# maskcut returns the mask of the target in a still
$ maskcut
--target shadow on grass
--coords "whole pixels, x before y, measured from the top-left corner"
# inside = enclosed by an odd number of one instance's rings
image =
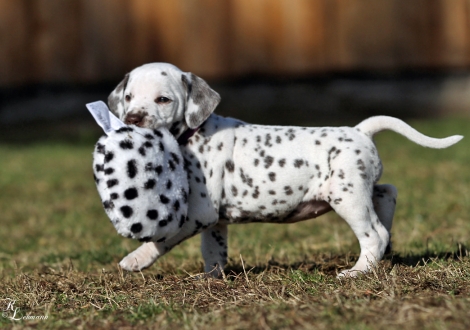
[[[267,271],[272,271],[276,269],[285,270],[300,270],[306,272],[313,272],[317,271],[329,275],[335,275],[345,269],[352,267],[360,255],[354,254],[345,254],[331,255],[319,255],[314,259],[304,259],[306,260],[290,263],[283,263],[275,260],[271,260],[266,264],[253,266],[239,263],[230,265],[224,269],[227,275],[239,276],[245,273],[260,274]],[[466,245],[458,243],[455,251],[437,252],[427,251],[423,253],[401,255],[392,253],[385,256],[383,260],[390,263],[391,269],[395,265],[401,265],[411,267],[424,266],[430,262],[451,260],[460,261],[464,258],[470,256],[470,250]]]

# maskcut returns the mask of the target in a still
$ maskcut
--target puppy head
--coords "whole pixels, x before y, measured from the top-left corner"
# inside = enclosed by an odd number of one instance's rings
[[[163,126],[169,129],[172,134],[177,137],[183,133],[187,128],[197,128],[210,116],[220,101],[220,96],[202,79],[191,73],[183,72],[175,66],[165,63],[150,63],[137,68],[127,74],[108,97],[108,106],[114,114],[126,123],[147,128],[158,128]]]

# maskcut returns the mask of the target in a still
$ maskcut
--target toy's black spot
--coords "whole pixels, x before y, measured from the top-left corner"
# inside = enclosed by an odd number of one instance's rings
[[[106,168],[104,171],[104,172],[106,175],[110,175],[110,174],[114,173],[114,169],[112,168]]]
[[[161,138],[163,137],[163,134],[159,131],[155,129],[153,131],[155,135],[156,135]]]
[[[183,215],[181,215],[179,225],[180,229],[181,228],[186,220],[186,217]]]
[[[158,224],[160,227],[163,227],[167,225],[167,220],[160,220]]]
[[[286,165],[286,160],[284,159],[282,159],[278,161],[278,163],[280,167],[284,167],[285,163]]]
[[[124,195],[126,199],[130,200],[134,199],[138,197],[138,192],[136,188],[130,188],[126,190],[125,189]]]
[[[147,189],[153,189],[156,184],[156,181],[153,179],[149,179],[146,183],[145,181],[144,188]]]
[[[164,152],[165,149],[163,144],[160,140],[159,144],[159,148],[161,152]]]
[[[146,151],[144,147],[142,145],[138,150],[139,154],[143,155],[141,156],[146,156]]]
[[[173,161],[171,159],[168,163],[169,168],[172,172],[173,171],[177,168],[176,167]]]
[[[179,211],[180,207],[180,202],[177,200],[176,200],[173,205],[173,209],[177,212]]]
[[[104,165],[102,165],[96,164],[95,167],[95,171],[98,172],[103,171],[104,169]]]
[[[176,164],[179,164],[180,160],[178,156],[179,155],[174,154],[176,153],[171,152],[170,154],[173,160]]]
[[[107,152],[105,155],[104,160],[106,163],[111,161],[114,157],[114,154],[111,152]]]
[[[155,168],[155,172],[159,175],[163,172],[163,167],[160,165]]]
[[[172,181],[170,180],[168,180],[166,184],[166,188],[169,189],[171,189],[172,185]]]
[[[105,149],[104,145],[103,145],[99,143],[96,144],[96,149],[98,153],[102,153],[103,154],[105,153]]]
[[[111,179],[106,182],[108,188],[110,188],[118,184],[119,183],[117,179]]]
[[[162,194],[161,196],[160,194],[160,199],[161,203],[166,204],[170,201],[169,198]]]
[[[116,193],[111,193],[110,198],[113,200],[115,200],[119,198],[119,195]]]
[[[161,237],[163,238],[158,239],[156,242],[160,243],[165,241],[166,239],[166,237]]]
[[[127,218],[131,217],[133,213],[133,209],[129,206],[123,206],[120,208],[121,212],[125,218]]]
[[[114,208],[114,203],[112,201],[108,200],[103,202],[103,207],[106,209],[110,209]]]
[[[139,239],[139,242],[150,242],[152,239],[152,237],[150,236],[146,237],[144,237]]]
[[[141,223],[136,223],[132,225],[130,229],[133,234],[141,232],[143,227]]]
[[[154,138],[154,136],[152,134],[148,133],[149,134],[145,134],[144,137],[150,140],[153,140]]]
[[[146,141],[143,145],[143,147],[150,148],[154,145],[149,141]]]
[[[126,150],[127,149],[133,149],[133,142],[130,140],[126,139],[120,142],[120,146],[121,148]]]
[[[129,178],[133,178],[137,175],[138,169],[137,171],[136,161],[134,160],[129,160],[127,164],[127,173],[129,177]]]
[[[117,133],[130,132],[134,131],[133,130],[131,127],[125,126],[123,127],[119,128],[121,129],[116,130]]]
[[[149,219],[152,220],[156,220],[158,217],[158,211],[154,209],[150,210],[148,210],[147,214],[146,214]]]
[[[145,171],[152,171],[154,168],[152,163],[150,162],[146,164],[145,167]]]

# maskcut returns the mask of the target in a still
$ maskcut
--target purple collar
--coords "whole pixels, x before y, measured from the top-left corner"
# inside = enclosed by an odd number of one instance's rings
[[[194,129],[192,129],[188,128],[177,140],[177,141],[180,146],[185,145],[187,144],[189,139],[199,130],[199,127],[198,127]]]

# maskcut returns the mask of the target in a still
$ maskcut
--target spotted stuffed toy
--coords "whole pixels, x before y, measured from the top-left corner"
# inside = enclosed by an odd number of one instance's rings
[[[105,210],[108,216],[118,233],[126,237],[146,241],[162,242],[176,234],[184,223],[187,215],[188,184],[187,175],[184,169],[184,162],[177,142],[166,128],[150,129],[133,126],[126,126],[122,124],[118,130],[111,130],[101,137],[96,144],[93,155],[93,167],[95,182]]]

